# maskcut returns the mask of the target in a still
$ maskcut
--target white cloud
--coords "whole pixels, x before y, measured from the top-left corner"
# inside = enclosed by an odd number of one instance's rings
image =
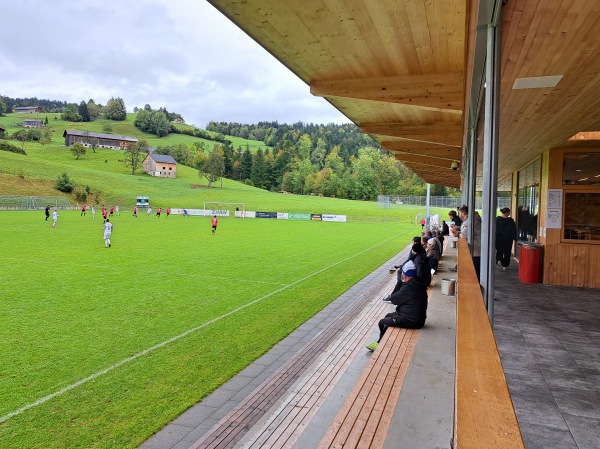
[[[122,97],[129,110],[149,104],[154,108],[165,107],[170,111],[182,114],[188,123],[204,127],[209,120],[251,123],[274,120],[284,123],[303,122],[324,123],[348,121],[342,114],[321,98],[310,96],[309,87],[210,5],[202,0],[57,0],[53,2],[37,0],[9,0],[3,7],[3,25],[0,29],[0,94],[12,97],[34,97],[78,102],[92,98],[103,105],[112,97]]]

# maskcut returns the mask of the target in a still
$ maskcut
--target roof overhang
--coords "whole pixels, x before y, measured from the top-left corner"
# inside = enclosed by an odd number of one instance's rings
[[[509,181],[513,171],[523,166],[547,149],[572,145],[571,137],[581,132],[600,131],[599,109],[600,35],[594,30],[600,19],[600,9],[594,1],[562,0],[529,1],[499,0],[427,1],[423,0],[304,0],[208,0],[212,4],[306,83],[313,94],[324,98],[427,182],[460,188],[462,163],[456,171],[449,170],[452,160],[462,161],[462,148],[466,147],[467,129],[480,123],[481,102],[485,90],[484,67],[487,32],[501,3],[502,49],[500,91],[498,180]]]

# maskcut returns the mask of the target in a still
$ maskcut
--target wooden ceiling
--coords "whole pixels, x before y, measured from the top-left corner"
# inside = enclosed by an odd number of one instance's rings
[[[310,86],[311,93],[324,98],[401,160],[427,182],[460,187],[460,171],[452,171],[449,164],[461,158],[462,116],[464,97],[465,42],[467,13],[466,1],[333,0],[208,0],[218,9]]]
[[[462,167],[455,171],[450,168],[452,161],[461,161],[467,92],[471,92],[472,68],[469,46],[477,28],[475,19],[481,0],[208,0],[219,10],[310,86],[311,93],[323,97],[428,183],[460,188]],[[593,26],[600,21],[600,0],[504,0],[502,12],[502,49],[499,152],[499,180],[509,180],[512,171],[526,164],[546,149],[570,145],[569,138],[579,132],[600,130],[600,59],[600,35]],[[563,75],[556,87],[514,90],[513,86],[517,78],[552,76]]]
[[[568,140],[579,132],[600,131],[600,42],[600,35],[597,26],[600,21],[600,1],[562,0],[508,0],[503,7],[499,147],[499,180],[509,178],[512,170],[523,166],[543,151],[551,148],[578,146],[578,142]],[[516,79],[521,78],[555,76],[563,77],[554,88],[513,89]],[[600,146],[600,141],[596,141],[594,146]]]

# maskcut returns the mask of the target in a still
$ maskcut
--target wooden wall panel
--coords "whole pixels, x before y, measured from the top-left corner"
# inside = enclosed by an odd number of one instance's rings
[[[551,285],[559,285],[588,288],[600,288],[600,277],[598,273],[600,269],[600,245],[570,244],[563,243],[559,244],[552,244],[544,246],[544,260],[543,283]]]

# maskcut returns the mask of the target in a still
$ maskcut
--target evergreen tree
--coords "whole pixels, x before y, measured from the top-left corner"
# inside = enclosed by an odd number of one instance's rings
[[[78,112],[81,117],[83,122],[88,122],[90,121],[90,117],[87,105],[84,101],[81,101],[78,108]]]
[[[245,182],[246,180],[251,178],[253,161],[252,154],[250,150],[248,145],[247,145],[240,162],[240,170],[241,182]]]
[[[266,180],[266,165],[264,155],[262,149],[258,149],[254,154],[252,158],[252,162],[251,173],[250,179],[255,187],[265,188]]]

